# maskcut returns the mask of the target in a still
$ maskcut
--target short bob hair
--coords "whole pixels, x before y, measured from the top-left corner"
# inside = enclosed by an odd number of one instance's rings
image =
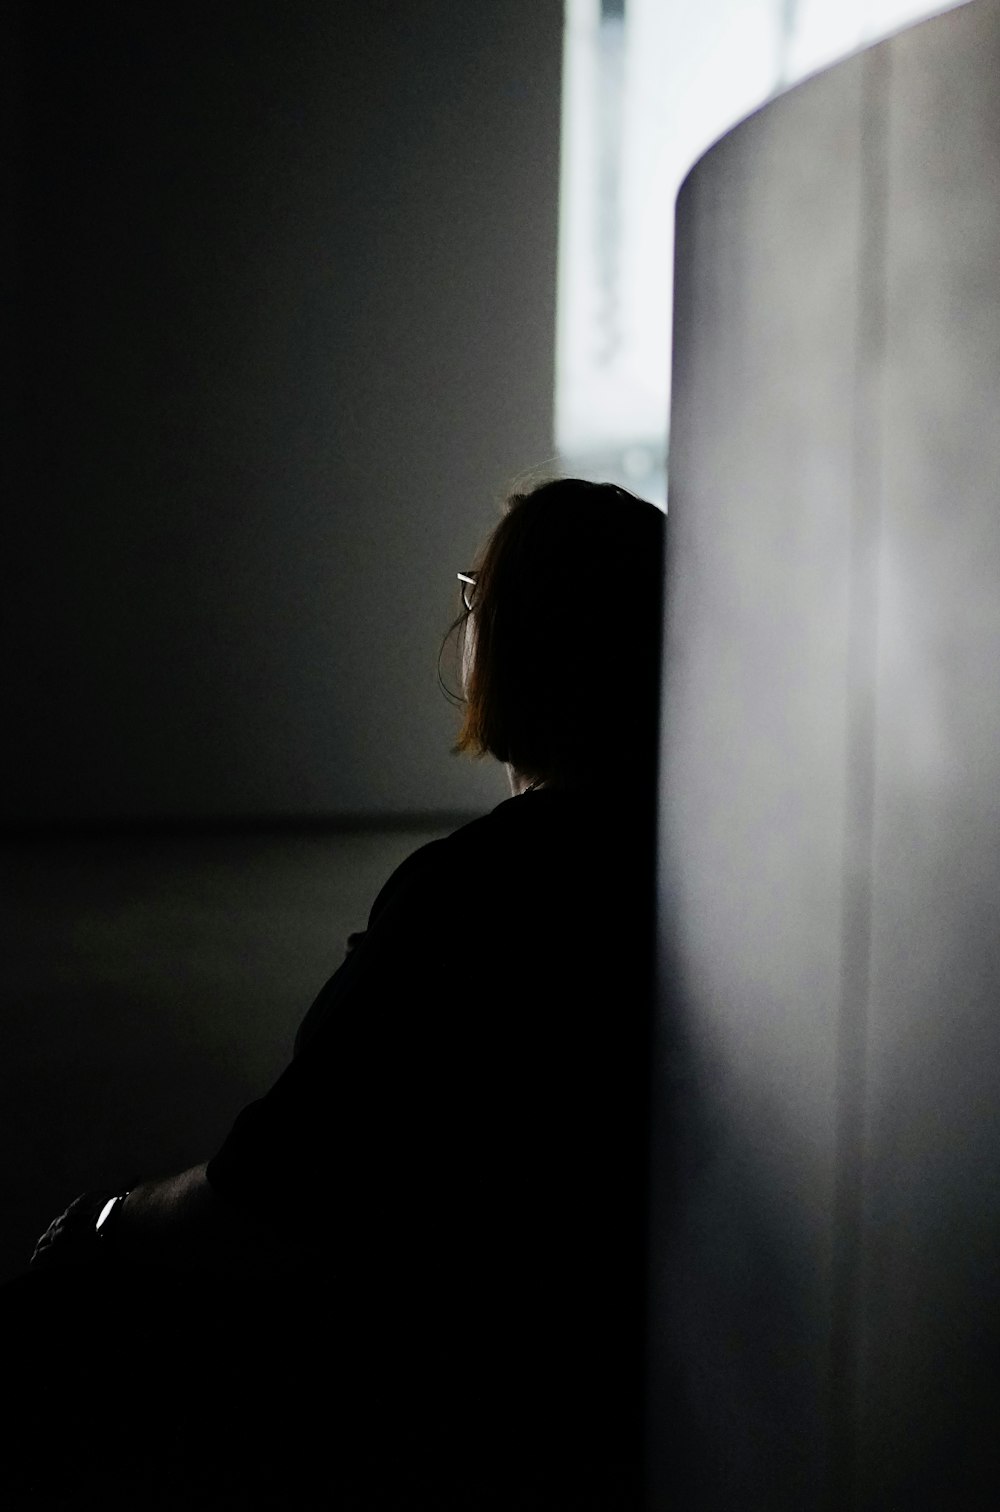
[[[478,756],[490,754],[532,782],[576,786],[608,779],[614,772],[637,775],[654,770],[657,743],[665,517],[659,508],[613,484],[563,478],[508,497],[501,519],[480,556],[472,607],[462,626],[465,669],[465,716],[455,750]]]

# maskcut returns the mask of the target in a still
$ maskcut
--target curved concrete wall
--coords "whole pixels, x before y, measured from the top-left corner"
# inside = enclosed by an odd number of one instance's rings
[[[994,1505],[998,1278],[1000,1274],[1000,930],[1000,433],[996,413],[1000,366],[1000,3],[980,0],[857,55],[779,98],[735,129],[697,164],[678,196],[661,864],[661,1162],[658,1203],[654,1506],[687,1450],[687,1507],[906,1508]]]

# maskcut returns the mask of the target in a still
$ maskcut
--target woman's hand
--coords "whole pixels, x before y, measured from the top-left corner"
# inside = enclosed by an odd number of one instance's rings
[[[98,1257],[100,1241],[96,1231],[96,1221],[105,1203],[116,1193],[108,1191],[85,1193],[75,1199],[64,1212],[55,1218],[38,1240],[29,1265],[36,1267],[58,1264],[90,1264]]]
[[[54,1220],[38,1240],[30,1262],[32,1267],[92,1264],[112,1255],[126,1263],[185,1270],[267,1278],[300,1273],[317,1258],[307,1243],[299,1238],[284,1240],[246,1214],[219,1200],[206,1180],[204,1164],[174,1176],[133,1186],[114,1214],[113,1232],[105,1239],[96,1232],[96,1221],[104,1205],[117,1191],[85,1192]]]

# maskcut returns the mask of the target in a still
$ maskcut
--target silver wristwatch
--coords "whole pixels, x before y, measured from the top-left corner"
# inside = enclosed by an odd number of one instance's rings
[[[102,1207],[97,1217],[94,1230],[95,1236],[103,1240],[108,1237],[109,1232],[113,1230],[116,1217],[120,1210],[120,1206],[128,1196],[130,1192],[126,1191],[110,1198]]]

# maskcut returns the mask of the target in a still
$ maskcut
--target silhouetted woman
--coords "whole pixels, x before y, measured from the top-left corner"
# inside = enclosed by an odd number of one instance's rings
[[[22,1288],[21,1358],[35,1418],[19,1432],[50,1447],[33,1471],[35,1490],[170,1505],[327,1505],[338,1508],[626,1509],[639,1504],[643,1346],[647,999],[652,909],[652,834],[664,521],[659,510],[614,486],[562,479],[511,498],[476,567],[460,572],[463,607],[456,630],[465,694],[459,750],[505,762],[513,795],[488,815],[416,851],[386,882],[360,935],[301,1023],[291,1064],[267,1094],[244,1110],[213,1159],[177,1177],[82,1197],[44,1234]]]

